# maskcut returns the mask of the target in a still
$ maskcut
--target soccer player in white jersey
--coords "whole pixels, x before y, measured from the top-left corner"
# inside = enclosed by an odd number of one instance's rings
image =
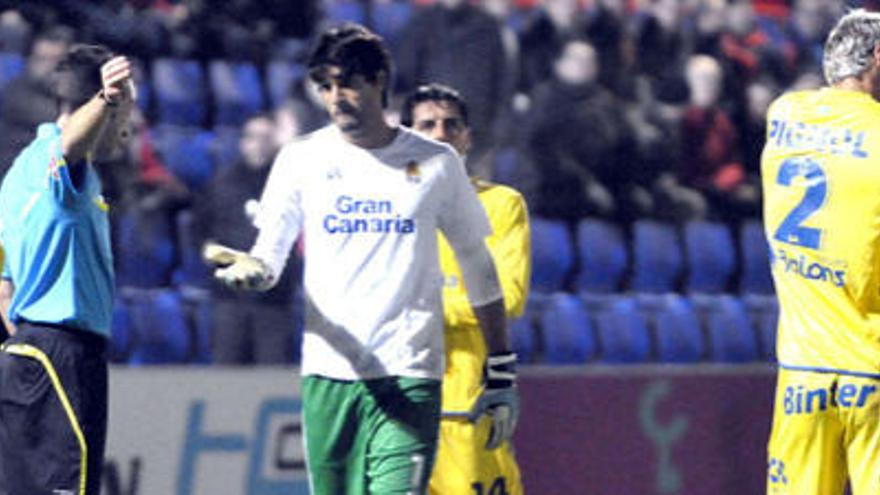
[[[286,146],[278,155],[265,189],[256,221],[260,233],[249,254],[222,250],[205,254],[224,266],[215,275],[235,287],[267,289],[283,270],[291,246],[300,233],[306,237],[304,280],[307,313],[303,341],[303,414],[308,470],[314,495],[424,494],[432,468],[438,434],[444,353],[442,279],[438,260],[437,229],[443,233],[456,252],[473,309],[480,323],[490,353],[485,367],[486,388],[475,408],[490,414],[509,414],[516,407],[514,356],[509,349],[503,298],[495,268],[484,241],[491,228],[459,157],[451,147],[426,139],[405,128],[389,126],[383,115],[392,63],[382,39],[361,26],[348,24],[322,32],[308,64],[309,72],[334,123]],[[512,428],[500,433],[507,438]]]

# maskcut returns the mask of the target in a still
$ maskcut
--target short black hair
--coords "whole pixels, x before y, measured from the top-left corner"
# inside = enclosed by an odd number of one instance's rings
[[[414,110],[418,104],[426,102],[443,102],[455,104],[465,125],[469,127],[468,109],[464,100],[458,91],[448,86],[436,83],[429,84],[420,86],[408,95],[404,101],[401,112],[401,124],[408,127],[413,126]]]
[[[82,44],[73,44],[65,56],[53,73],[53,88],[60,112],[70,112],[82,106],[98,93],[102,88],[101,66],[115,56],[110,49],[102,45]]]
[[[369,83],[375,83],[380,73],[385,73],[388,81],[382,103],[387,103],[387,96],[390,84],[392,68],[391,57],[383,39],[362,25],[354,23],[344,23],[329,28],[322,32],[311,54],[307,65],[309,78],[314,82],[319,84],[326,80],[329,67],[339,67],[342,71],[342,78],[349,78],[355,75],[362,75]]]

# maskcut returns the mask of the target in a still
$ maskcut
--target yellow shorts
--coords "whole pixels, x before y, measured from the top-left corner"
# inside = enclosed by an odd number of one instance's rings
[[[486,356],[485,344],[479,329],[454,329],[446,331],[446,372],[443,382],[442,408],[444,415],[441,423],[437,454],[429,490],[430,495],[522,495],[523,491],[519,471],[510,444],[505,444],[491,452],[486,447],[491,427],[491,420],[484,416],[476,425],[464,417],[472,407],[481,390],[483,364]]]
[[[842,495],[848,478],[853,495],[880,495],[880,379],[859,377],[843,374],[779,369],[772,432],[768,448],[768,470],[767,495]]]
[[[434,468],[428,489],[431,495],[523,495],[519,470],[509,443],[489,452],[485,447],[491,427],[491,419],[483,417],[479,423],[475,424],[464,418],[445,418],[441,420],[440,435]]]

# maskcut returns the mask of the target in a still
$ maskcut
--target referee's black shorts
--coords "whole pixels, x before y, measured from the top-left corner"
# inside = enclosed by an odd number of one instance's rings
[[[99,495],[107,425],[108,374],[106,354],[107,340],[97,334],[54,326],[26,323],[19,326],[17,333],[0,345],[0,441],[0,495]]]

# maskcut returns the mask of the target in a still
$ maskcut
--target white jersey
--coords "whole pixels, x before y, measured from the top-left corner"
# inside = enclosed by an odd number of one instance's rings
[[[443,372],[444,340],[441,292],[442,280],[438,259],[437,230],[441,230],[454,247],[467,249],[483,242],[492,229],[457,154],[450,148],[400,127],[392,143],[381,149],[364,149],[348,143],[335,126],[328,126],[284,147],[276,159],[266,185],[256,223],[261,232],[250,254],[266,262],[275,275],[282,271],[291,246],[300,233],[304,234],[306,317],[303,342],[302,374],[342,379],[365,379],[393,376],[441,379]]]

